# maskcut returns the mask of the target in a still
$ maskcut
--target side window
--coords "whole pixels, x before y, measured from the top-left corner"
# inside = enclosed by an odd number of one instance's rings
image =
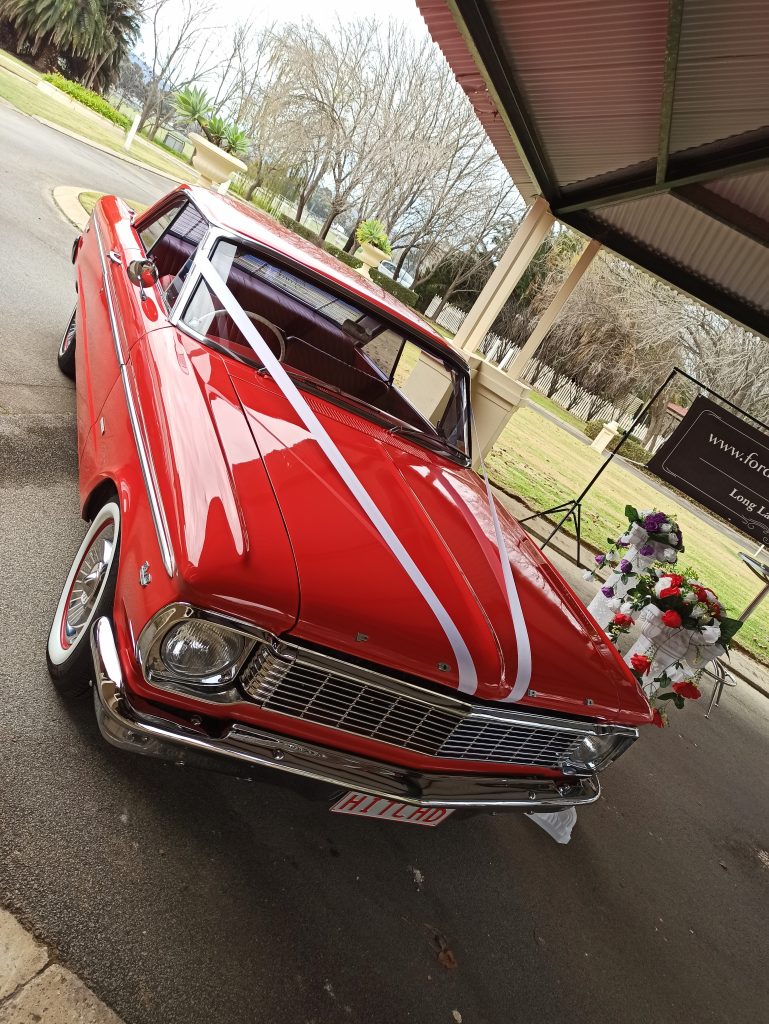
[[[191,265],[194,254],[208,228],[208,223],[191,202],[185,201],[166,210],[140,231],[142,241],[152,257],[158,270],[160,287],[165,294],[168,307],[172,308]]]
[[[140,238],[147,253],[170,225],[179,212],[182,204],[178,204],[157,215],[151,222],[143,226],[139,232]]]

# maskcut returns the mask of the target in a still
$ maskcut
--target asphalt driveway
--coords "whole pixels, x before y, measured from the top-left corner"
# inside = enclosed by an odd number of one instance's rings
[[[17,913],[130,1024],[240,1024],[244,1022],[473,1024],[710,1022],[748,1024],[765,1019],[769,998],[766,935],[769,901],[769,701],[746,687],[731,691],[708,723],[701,707],[689,706],[666,733],[651,729],[607,775],[601,803],[582,812],[571,845],[561,848],[532,823],[518,816],[454,817],[435,830],[331,816],[326,806],[273,783],[258,784],[140,759],[107,747],[99,738],[88,703],[65,707],[48,684],[44,654],[47,631],[61,583],[83,532],[77,508],[74,394],[55,365],[55,349],[72,305],[71,227],[62,222],[47,198],[55,184],[83,185],[148,201],[169,188],[169,182],[95,151],[4,107],[0,108],[0,278],[3,296],[0,338],[0,900]],[[443,945],[453,951],[456,967],[442,966],[436,954]]]

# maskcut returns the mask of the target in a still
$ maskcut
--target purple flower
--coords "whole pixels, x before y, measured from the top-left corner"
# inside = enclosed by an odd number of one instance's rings
[[[601,592],[606,599],[614,597],[614,590],[613,586],[608,585],[604,585],[601,589]]]
[[[595,561],[598,566],[602,566],[606,560],[606,556],[603,554],[595,555]]]
[[[632,569],[632,562],[627,559],[623,558],[620,562],[619,567],[621,573],[625,574],[629,573]]]
[[[662,523],[666,521],[666,517],[664,513],[658,512],[645,517],[643,523],[643,528],[649,533],[654,533],[658,532],[662,525]]]
[[[653,545],[648,543],[639,548],[639,554],[643,556],[648,557],[653,555],[655,550]]]

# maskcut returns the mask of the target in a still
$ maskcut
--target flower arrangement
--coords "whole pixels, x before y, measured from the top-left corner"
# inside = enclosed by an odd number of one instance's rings
[[[628,526],[626,531],[616,539],[606,538],[610,546],[606,552],[595,556],[596,568],[584,571],[584,579],[595,579],[598,570],[606,566],[618,565],[621,582],[626,583],[635,576],[633,560],[621,557],[619,549],[633,548],[644,559],[654,558],[674,565],[679,554],[684,552],[683,535],[678,523],[670,516],[655,509],[640,511],[630,504],[624,508]],[[602,588],[605,597],[610,598],[615,595],[610,595]]]
[[[639,641],[629,653],[626,660],[646,692],[652,708],[654,724],[661,727],[667,724],[667,709],[670,702],[681,710],[687,700],[699,700],[700,692],[697,683],[705,663],[726,652],[735,634],[742,624],[740,620],[726,616],[724,607],[715,593],[695,578],[666,571],[657,567],[640,574],[635,586],[627,592],[625,604],[633,611],[640,611],[647,621],[645,641]],[[626,631],[619,626],[617,635]]]

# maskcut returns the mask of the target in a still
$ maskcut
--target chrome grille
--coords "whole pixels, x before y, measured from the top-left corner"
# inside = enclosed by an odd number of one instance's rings
[[[589,724],[530,716],[514,711],[480,708],[448,696],[434,693],[369,670],[289,644],[263,645],[240,676],[244,691],[264,709],[427,755],[451,759],[557,768],[564,755],[585,736],[595,730]]]

